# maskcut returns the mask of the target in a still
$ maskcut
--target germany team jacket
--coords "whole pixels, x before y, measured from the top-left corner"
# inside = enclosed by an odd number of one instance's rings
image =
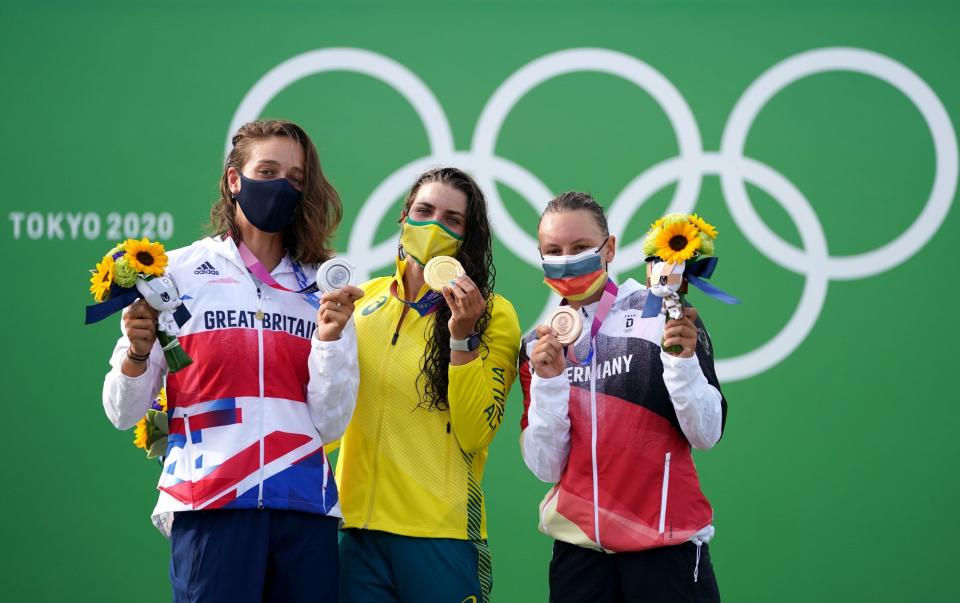
[[[124,376],[119,369],[130,343],[124,335],[117,342],[103,388],[103,403],[107,416],[118,429],[129,429],[143,416],[166,379],[170,432],[165,460],[158,486],[160,493],[152,520],[168,536],[173,512],[216,508],[272,508],[340,516],[337,488],[322,445],[340,438],[354,409],[358,384],[356,338],[351,320],[338,341],[321,343],[315,336],[316,300],[258,283],[247,270],[232,239],[209,238],[170,252],[168,270],[192,316],[181,328],[178,341],[194,363],[170,375],[158,343],[153,348],[145,374],[135,378]],[[297,290],[315,281],[315,267],[299,265],[285,256],[271,274],[279,284]]]
[[[524,414],[521,420],[523,457],[529,468],[542,480],[553,484],[540,506],[540,530],[570,544],[612,552],[635,551],[676,544],[708,541],[713,535],[713,509],[701,490],[690,447],[710,448],[721,438],[727,407],[715,376],[711,341],[699,319],[696,356],[686,359],[662,353],[660,347],[665,321],[663,315],[645,319],[641,315],[648,291],[631,279],[621,286],[614,304],[595,339],[595,352],[587,365],[567,364],[567,371],[554,378],[541,378],[531,371],[529,356],[536,342],[534,333],[525,338],[520,357],[520,378],[524,394]],[[585,331],[574,347],[579,359],[588,357],[590,329],[597,303],[582,309]]]

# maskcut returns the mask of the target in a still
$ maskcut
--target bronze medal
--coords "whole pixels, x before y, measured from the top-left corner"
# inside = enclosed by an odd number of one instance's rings
[[[579,312],[567,306],[560,306],[552,314],[548,322],[549,326],[556,331],[558,340],[562,345],[567,346],[575,343],[582,333],[582,321]]]

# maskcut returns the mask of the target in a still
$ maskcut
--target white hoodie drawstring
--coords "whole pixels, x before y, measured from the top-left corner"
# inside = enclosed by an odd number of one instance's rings
[[[703,541],[698,539],[694,541],[696,548],[696,561],[694,570],[693,574],[694,582],[697,583],[698,579],[699,564],[700,560],[701,552],[701,548]]]

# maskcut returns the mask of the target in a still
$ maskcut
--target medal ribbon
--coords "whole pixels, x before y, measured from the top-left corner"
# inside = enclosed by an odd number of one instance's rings
[[[616,299],[618,288],[612,279],[608,279],[605,285],[590,330],[589,344],[590,348],[587,357],[582,361],[579,360],[575,352],[575,343],[567,346],[566,354],[568,361],[576,365],[585,365],[590,362],[593,356],[595,348],[595,344],[594,340]],[[567,303],[565,299],[563,303]]]
[[[239,243],[238,248],[241,258],[248,270],[262,282],[272,288],[283,291],[288,292],[307,295],[315,293],[319,291],[319,287],[315,282],[299,290],[295,290],[287,288],[279,284],[243,242]]]
[[[444,299],[441,293],[433,290],[428,291],[423,297],[416,301],[412,302],[400,298],[398,294],[398,284],[395,279],[391,284],[390,292],[393,297],[415,310],[421,317],[429,315],[436,311],[440,303]]]
[[[294,261],[292,264],[295,276],[299,286],[309,289],[308,285],[309,281],[300,264]],[[316,293],[310,292],[305,292],[303,295],[307,302],[311,304],[314,308],[318,309],[322,301],[317,297]]]

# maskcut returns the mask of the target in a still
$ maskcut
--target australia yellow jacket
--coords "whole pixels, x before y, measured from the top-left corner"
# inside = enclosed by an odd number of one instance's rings
[[[398,280],[398,295],[403,298],[402,265],[399,261],[397,275],[374,279],[360,286],[366,295],[357,303],[354,316],[359,350],[360,383],[355,413],[342,439],[336,473],[345,527],[376,530],[410,536],[477,540],[486,538],[486,519],[481,483],[489,445],[502,421],[507,396],[517,374],[520,333],[517,315],[511,303],[497,294],[493,298],[491,318],[483,338],[489,349],[481,347],[479,356],[467,364],[449,367],[448,410],[428,410],[423,400],[423,382],[418,383],[421,361],[433,328],[434,315],[421,316],[411,308],[400,321],[405,305],[389,293],[392,281]],[[425,286],[416,299],[428,291]]]

